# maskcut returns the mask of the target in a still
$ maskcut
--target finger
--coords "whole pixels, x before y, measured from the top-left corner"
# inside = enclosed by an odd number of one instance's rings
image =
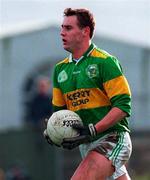
[[[80,145],[77,143],[71,143],[73,144],[67,143],[62,143],[62,147],[65,149],[71,150],[77,147],[78,146]]]
[[[80,124],[73,124],[72,127],[77,130],[80,130],[84,129],[84,126]]]
[[[48,136],[46,128],[43,133],[44,137]]]
[[[63,145],[63,148],[66,149],[71,150],[75,148],[75,146],[71,145]]]
[[[48,119],[47,117],[45,120],[44,118],[44,124],[47,128]]]
[[[82,141],[86,139],[87,137],[84,135],[80,136],[78,136],[71,138],[65,138],[63,139],[63,143],[72,143]]]
[[[79,140],[79,137],[74,137],[72,138],[65,138],[63,139],[63,143],[72,143]]]

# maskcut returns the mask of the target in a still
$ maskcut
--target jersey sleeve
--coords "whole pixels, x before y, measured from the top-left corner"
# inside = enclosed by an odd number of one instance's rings
[[[102,78],[104,90],[110,100],[112,107],[117,107],[128,114],[129,117],[131,113],[131,93],[129,85],[127,81],[127,80],[123,74],[121,66],[116,58],[112,57],[110,57],[105,60],[104,59],[102,70]]]
[[[64,97],[62,92],[60,88],[59,89],[58,76],[58,69],[57,64],[54,69],[53,76],[53,96],[52,100],[53,110],[54,112],[59,110],[66,109],[66,105]]]

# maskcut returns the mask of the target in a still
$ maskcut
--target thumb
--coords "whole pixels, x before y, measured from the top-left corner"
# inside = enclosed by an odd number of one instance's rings
[[[72,127],[77,130],[79,130],[79,131],[84,129],[84,126],[80,124],[73,124]]]
[[[46,128],[43,133],[44,137],[47,137],[48,136]]]
[[[44,118],[44,124],[47,128],[48,119],[47,117],[45,120]]]

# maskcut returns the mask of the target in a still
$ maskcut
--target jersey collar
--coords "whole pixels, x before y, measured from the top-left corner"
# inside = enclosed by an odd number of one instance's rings
[[[92,42],[88,49],[78,60],[78,62],[82,60],[84,58],[88,57],[93,50],[93,49],[97,46],[93,43]],[[70,52],[69,59],[69,63],[73,62],[73,58],[71,53]]]

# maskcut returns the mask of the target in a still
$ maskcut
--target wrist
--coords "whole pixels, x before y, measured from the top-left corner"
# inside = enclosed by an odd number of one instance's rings
[[[91,136],[94,137],[97,135],[97,131],[94,125],[92,123],[88,125],[90,133]]]

